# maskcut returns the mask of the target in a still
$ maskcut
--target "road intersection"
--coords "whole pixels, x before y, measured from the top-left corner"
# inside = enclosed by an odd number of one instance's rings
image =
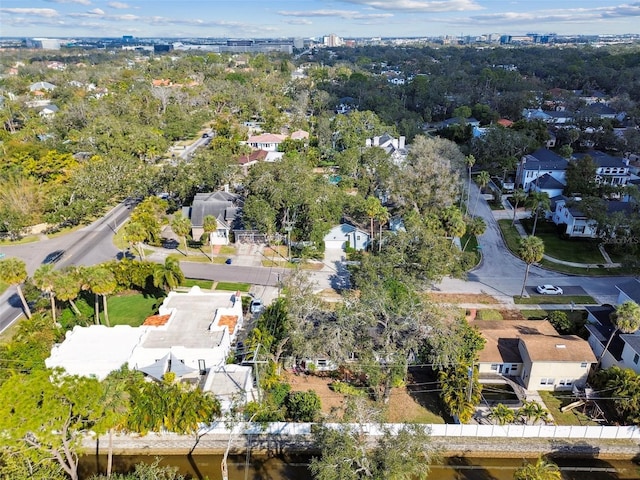
[[[23,259],[26,263],[28,272],[31,276],[40,264],[53,262],[59,267],[71,265],[91,265],[122,257],[126,253],[113,246],[113,235],[126,221],[134,205],[130,200],[118,205],[105,216],[89,225],[71,233],[59,236],[42,236],[38,242],[3,247],[3,253]],[[524,277],[525,264],[510,252],[505,245],[497,222],[486,201],[481,197],[475,205],[474,214],[483,218],[487,226],[485,233],[479,237],[482,255],[481,263],[468,274],[466,279],[446,278],[432,286],[433,290],[446,293],[488,294],[496,298],[501,304],[512,305],[514,296],[519,295]],[[259,286],[276,288],[289,270],[283,268],[262,266],[262,257],[257,249],[240,249],[230,265],[223,265],[183,261],[181,265],[186,277],[235,282],[245,282]],[[532,265],[527,283],[529,288],[539,284],[550,284],[557,285],[570,292],[577,288],[596,299],[600,303],[615,303],[618,292],[615,285],[633,277],[611,277],[566,275]],[[339,254],[326,256],[322,269],[311,271],[309,275],[319,291],[343,287],[348,284],[348,275],[342,258]],[[22,314],[21,304],[15,290],[12,286],[0,296],[0,333]],[[162,261],[172,250],[158,249],[148,258],[155,261]],[[472,198],[480,194],[477,186],[472,183]]]

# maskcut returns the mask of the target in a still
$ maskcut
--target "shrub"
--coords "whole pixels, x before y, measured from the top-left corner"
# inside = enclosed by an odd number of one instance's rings
[[[320,399],[316,392],[312,390],[308,390],[307,392],[290,392],[287,397],[286,404],[289,417],[294,421],[309,422],[315,421],[317,416],[320,411],[321,405]]]
[[[362,390],[357,387],[345,382],[339,381],[339,380],[331,383],[330,388],[337,393],[354,396],[367,396],[366,392]]]

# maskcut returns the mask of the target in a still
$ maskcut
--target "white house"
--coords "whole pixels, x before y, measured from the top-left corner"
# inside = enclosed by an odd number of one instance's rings
[[[616,308],[608,305],[593,307],[587,307],[588,317],[586,327],[589,333],[589,343],[596,356],[601,357],[601,368],[609,368],[614,365],[623,368],[628,368],[640,375],[640,331],[628,334],[617,332],[610,343],[607,352],[603,355],[604,349],[615,329],[610,317]],[[629,300],[640,304],[640,280],[634,279],[615,285],[619,292],[617,306]]]
[[[566,172],[568,160],[545,148],[540,148],[533,153],[523,156],[517,168],[516,177],[516,183],[518,187],[523,189],[528,192],[535,188],[536,183],[539,178],[545,175],[549,175],[562,185],[566,185]]]
[[[566,197],[562,197],[555,201],[555,210],[551,218],[556,225],[566,225],[564,233],[570,237],[577,238],[596,238],[599,234],[597,221],[591,219],[580,210],[579,201],[575,200],[571,201]],[[607,213],[611,215],[620,212],[629,213],[633,208],[633,204],[628,202],[616,201],[606,201]]]
[[[274,152],[278,150],[279,145],[287,138],[285,135],[268,133],[264,133],[259,135],[249,137],[246,143],[254,149],[270,151]]]
[[[204,233],[204,221],[205,217],[210,216],[214,217],[217,223],[217,227],[215,231],[211,232],[209,236],[209,244],[214,245],[228,245],[230,242],[230,232],[235,229],[239,229],[240,213],[244,202],[241,196],[227,191],[216,191],[218,192],[198,193],[195,196],[191,206],[183,208],[183,215],[190,219],[192,227],[192,238],[198,242]]]
[[[222,413],[230,412],[235,405],[242,405],[248,402],[258,400],[258,394],[257,389],[254,385],[253,375],[251,366],[238,365],[234,364],[225,364],[209,370],[203,386],[203,391],[213,393],[220,402]]]
[[[343,223],[332,228],[328,234],[324,236],[325,249],[338,249],[345,250],[347,246],[356,250],[364,250],[369,246],[371,239],[368,233],[354,226],[344,223]]]
[[[62,343],[53,347],[50,356],[45,362],[48,368],[60,367],[71,374],[96,377],[102,380],[110,372],[128,363],[129,368],[139,370],[158,380],[167,372],[173,372],[179,377],[200,375],[225,364],[233,343],[243,323],[243,313],[240,293],[203,292],[199,287],[193,287],[187,292],[170,292],[159,309],[159,314],[148,318],[141,327],[118,326],[109,328],[99,325],[84,327],[76,326],[66,337]]]
[[[588,155],[591,157],[596,165],[596,182],[599,184],[606,184],[616,186],[622,186],[627,184],[631,178],[630,169],[628,164],[629,160],[618,157],[614,157],[602,152],[595,150],[584,153],[576,153],[572,156],[576,159],[582,158]]]
[[[470,323],[479,329],[486,342],[484,348],[479,354],[478,367],[481,380],[491,381],[501,377],[516,377],[527,390],[571,390],[574,385],[583,386],[586,382],[591,365],[595,363],[596,359],[588,343],[579,337],[572,335],[559,335],[548,321],[474,321]]]

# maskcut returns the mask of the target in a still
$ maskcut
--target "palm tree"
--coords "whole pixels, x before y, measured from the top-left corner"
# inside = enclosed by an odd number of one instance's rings
[[[546,192],[541,192],[535,191],[530,193],[527,200],[532,212],[535,216],[531,235],[535,237],[535,233],[540,212],[544,212],[550,209],[550,198]]]
[[[522,260],[526,263],[526,267],[524,279],[520,296],[524,295],[525,288],[531,264],[538,262],[543,258],[544,252],[544,242],[539,237],[529,236],[520,239],[519,247],[517,253],[521,260]]]
[[[205,233],[208,233],[209,237],[209,243],[211,250],[211,262],[213,263],[214,260],[213,255],[213,250],[214,246],[212,240],[212,233],[216,231],[218,227],[218,223],[216,218],[211,215],[206,215],[203,220],[203,229]]]
[[[464,246],[463,251],[466,251],[467,246],[472,236],[478,237],[483,234],[486,230],[486,224],[482,217],[474,217],[466,224],[466,232],[468,236]]]
[[[91,289],[96,296],[102,296],[103,308],[106,326],[110,326],[107,303],[107,296],[113,293],[118,286],[114,275],[108,268],[97,266],[94,271],[92,280]],[[99,320],[98,311],[96,316],[98,322]]]
[[[465,215],[468,215],[469,211],[470,194],[471,186],[471,171],[473,166],[476,162],[475,156],[471,155],[465,156],[465,163],[468,168],[468,183],[467,196],[465,208]]]
[[[514,472],[514,480],[562,480],[562,475],[558,466],[554,463],[539,457],[535,464],[527,462],[521,467]]]
[[[370,234],[372,241],[374,237],[374,220],[379,214],[379,213],[383,207],[380,201],[377,197],[371,196],[366,198],[365,205],[365,211],[367,215],[370,219]]]
[[[43,292],[49,296],[51,304],[52,319],[55,326],[56,323],[55,287],[56,278],[58,274],[54,269],[54,264],[42,264],[35,272],[33,278],[33,284]]]
[[[474,208],[474,216],[476,211],[478,202],[483,190],[488,184],[490,180],[490,174],[486,171],[481,171],[476,178],[476,183],[478,184],[479,190],[478,196],[476,198],[476,202]]]
[[[610,318],[615,328],[612,332],[603,351],[598,360],[597,367],[599,367],[615,335],[620,331],[626,334],[635,333],[640,327],[640,307],[635,301],[627,301],[617,306],[615,311],[611,313]]]
[[[147,236],[147,231],[143,224],[134,221],[130,221],[125,225],[124,230],[124,239],[136,247],[141,260],[144,260],[145,258],[144,250],[142,244],[146,240]]]
[[[481,386],[477,379],[477,371],[473,368],[471,378],[469,374],[469,367],[459,364],[459,365],[439,371],[439,379],[441,387],[441,399],[452,416],[457,416],[461,423],[467,423],[473,415],[476,406],[479,402],[481,398]]]
[[[81,289],[81,282],[75,269],[67,269],[58,273],[54,280],[54,289],[59,300],[65,302],[69,302],[74,313],[78,316],[82,316],[74,301],[78,296]]]
[[[22,303],[27,318],[31,318],[32,315],[21,286],[24,283],[28,276],[25,262],[20,259],[14,257],[11,257],[0,260],[0,280],[7,284],[15,286]]]
[[[99,266],[93,266],[89,267],[80,267],[79,273],[81,284],[81,291],[91,290],[94,294],[94,322],[96,325],[100,324],[99,309],[99,297],[93,289],[93,286],[99,282],[99,278],[101,271]]]
[[[514,213],[513,217],[512,226],[515,225],[517,211],[518,205],[526,201],[527,197],[527,196],[526,192],[522,189],[516,189],[512,195],[512,199],[514,203]]]
[[[382,242],[382,226],[388,222],[390,217],[389,210],[385,207],[381,207],[376,216],[376,220],[378,221],[379,225],[379,231],[378,252],[382,251],[381,250]]]
[[[185,278],[180,266],[179,262],[176,258],[170,257],[166,257],[164,265],[158,264],[154,266],[153,277],[153,283],[155,287],[160,288],[166,291],[169,291],[179,286],[183,282]]]
[[[466,232],[466,224],[460,211],[456,206],[449,206],[442,214],[442,221],[447,235],[452,238],[451,245],[453,245],[456,237],[461,237]]]
[[[541,405],[537,402],[533,401],[525,401],[522,407],[518,411],[518,416],[524,419],[527,423],[530,419],[534,425],[538,420],[546,420],[549,414],[547,410]]]
[[[171,227],[174,233],[183,238],[185,249],[185,256],[188,256],[187,236],[191,233],[191,221],[180,213],[177,213],[171,223]]]
[[[504,425],[508,423],[512,423],[515,418],[515,412],[504,404],[500,403],[498,405],[492,408],[489,414],[489,418],[493,419],[500,425]]]

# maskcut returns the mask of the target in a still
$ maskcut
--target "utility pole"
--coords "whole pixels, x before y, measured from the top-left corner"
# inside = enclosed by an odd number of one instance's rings
[[[293,228],[293,226],[295,222],[289,219],[289,210],[287,209],[284,220],[285,230],[287,233],[287,261],[290,262],[291,260],[291,254],[290,235]]]
[[[472,397],[473,381],[473,366],[469,366],[471,367],[468,367],[468,378],[467,399],[470,404],[471,402]]]

